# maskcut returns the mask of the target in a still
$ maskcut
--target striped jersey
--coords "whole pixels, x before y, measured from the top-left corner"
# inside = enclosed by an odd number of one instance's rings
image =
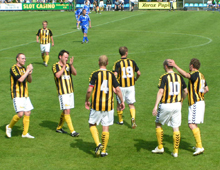
[[[46,29],[40,28],[42,29],[39,29],[36,35],[39,36],[40,40],[40,44],[46,44],[50,43],[51,36],[53,36],[52,31],[51,30],[47,28]]]
[[[26,79],[22,82],[19,82],[18,80],[21,76],[25,74],[26,70],[26,68],[22,66],[23,67],[18,67],[16,64],[12,66],[10,70],[10,76],[11,92],[11,96],[12,98],[21,97],[19,98],[24,97],[28,97],[28,89],[27,78],[24,78]]]
[[[134,60],[133,60],[126,58],[121,58],[120,60],[116,61],[113,67],[113,72],[117,72],[118,74],[118,82],[119,82],[121,87],[127,87],[134,86],[135,84],[135,72],[139,71],[139,69],[137,65]]]
[[[192,105],[198,101],[203,101],[204,99],[204,89],[207,85],[207,83],[203,74],[197,70],[198,71],[194,71],[190,73],[191,77],[189,80],[188,85],[188,104],[191,105]]]
[[[110,71],[101,69],[98,70],[93,72],[90,77],[89,80],[89,86],[91,86],[93,87],[92,100],[92,109],[96,110],[97,111],[109,111],[114,109],[114,99],[113,94],[114,94],[113,90],[113,86],[115,88],[119,86],[119,85],[114,74]]]
[[[62,69],[62,67],[58,62],[54,64],[52,68],[53,73],[54,73],[54,78],[58,93],[58,95],[69,94],[74,92],[73,85],[73,81],[71,75],[71,69],[70,64],[67,63],[66,66],[66,68],[62,75],[58,79],[55,75],[58,72]]]
[[[161,76],[159,80],[158,88],[161,89],[161,88],[164,89],[163,95],[160,102],[163,103],[171,103],[182,102],[183,99],[182,94],[183,89],[185,89],[187,87],[185,82],[182,77],[178,74],[174,72],[169,72],[171,73],[166,73]]]

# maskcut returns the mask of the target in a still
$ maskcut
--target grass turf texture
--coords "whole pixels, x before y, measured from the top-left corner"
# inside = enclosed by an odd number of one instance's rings
[[[82,38],[81,31],[76,30],[74,14],[67,12],[1,12],[0,56],[1,60],[0,65],[1,69],[0,88],[1,94],[0,103],[0,139],[1,143],[0,154],[1,169],[112,169],[220,169],[218,146],[219,142],[218,131],[219,118],[218,109],[219,97],[218,93],[219,51],[219,13],[191,11],[187,12],[179,11],[174,12],[160,11],[136,11],[132,12],[103,12],[101,16],[91,13],[92,27],[88,32],[89,44],[81,44]],[[162,62],[167,58],[172,58],[183,70],[188,70],[189,60],[194,57],[201,59],[201,71],[205,76],[211,91],[206,95],[206,106],[205,123],[200,126],[205,154],[192,157],[193,150],[191,149],[195,144],[194,138],[187,125],[187,116],[188,112],[187,99],[184,103],[182,111],[181,141],[178,158],[173,158],[171,154],[173,147],[172,131],[170,127],[164,126],[164,141],[165,153],[161,155],[155,155],[150,152],[157,146],[154,123],[155,119],[151,114],[155,102],[159,77],[164,73]],[[127,46],[129,50],[129,57],[135,60],[139,67],[142,74],[136,85],[136,122],[138,126],[134,131],[130,127],[130,114],[127,105],[124,114],[124,126],[114,125],[110,127],[110,137],[107,150],[110,156],[103,158],[95,158],[94,153],[95,145],[89,130],[88,123],[89,112],[84,107],[85,96],[88,85],[88,79],[92,71],[98,69],[98,57],[105,53],[109,59],[109,64],[107,68],[111,70],[114,62],[120,58],[118,51],[119,46]],[[29,94],[35,109],[32,112],[29,132],[37,138],[33,139],[21,139],[22,129],[22,119],[13,127],[12,138],[8,139],[5,135],[5,127],[10,121],[14,113],[10,92],[9,69],[15,62],[15,55],[20,52],[24,53],[27,58],[26,64],[34,63],[33,81],[29,86]],[[61,112],[59,108],[58,98],[51,68],[53,63],[58,62],[57,55],[61,49],[67,50],[75,57],[74,62],[78,75],[74,77],[75,99],[75,109],[70,110],[75,130],[81,134],[77,139],[68,135],[55,133],[55,129],[58,123]],[[53,31],[55,46],[51,48],[49,65],[46,69],[42,64],[39,46],[35,41],[35,35],[43,20],[49,21],[48,27]],[[115,122],[119,121],[115,111]],[[64,129],[68,131],[67,125],[64,123]],[[101,134],[101,125],[98,130]]]

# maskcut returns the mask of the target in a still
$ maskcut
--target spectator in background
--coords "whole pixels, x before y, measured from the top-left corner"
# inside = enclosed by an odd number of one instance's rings
[[[69,12],[74,11],[74,9],[73,0],[68,0],[69,6]]]
[[[213,5],[212,4],[212,0],[208,0],[207,3],[207,9],[210,10],[211,10]]]
[[[134,0],[130,0],[131,8],[131,13],[133,11],[134,7]]]
[[[96,11],[97,1],[95,0],[93,2],[93,11]]]
[[[103,0],[100,0],[100,1],[99,5],[100,11],[104,11],[104,4]],[[101,13],[100,12],[100,14],[101,14]]]
[[[173,2],[175,2],[175,0],[170,0],[170,10],[169,10],[170,12],[173,8],[173,11],[175,11],[173,6]]]
[[[119,0],[119,5],[120,3],[121,12],[123,10],[124,12],[124,0]]]
[[[112,6],[111,0],[107,0],[106,3],[106,10],[109,11],[111,10],[111,6]]]
[[[119,10],[119,1],[117,0],[115,0],[115,10],[114,8],[115,11]]]

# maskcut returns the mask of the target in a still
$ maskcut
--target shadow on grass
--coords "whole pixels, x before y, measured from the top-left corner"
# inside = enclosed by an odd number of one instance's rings
[[[187,139],[183,137],[181,137],[179,149],[187,150],[188,151],[192,152],[193,150],[192,148],[193,146],[185,140]],[[168,142],[172,144],[173,144],[173,136],[169,135],[164,135],[164,142]]]
[[[72,143],[69,145],[73,148],[78,148],[84,152],[93,156],[93,157],[97,157],[95,155],[95,152],[93,151],[91,151],[91,149],[95,149],[95,144],[91,142],[84,142],[83,139],[77,139],[73,141],[75,142],[73,143]]]
[[[131,128],[131,125],[124,120],[123,121],[124,125],[119,125],[118,124],[118,116],[114,116],[114,121],[115,119],[114,124],[116,124],[119,126],[128,126],[126,127]]]
[[[11,132],[13,138],[13,136],[21,136],[23,131],[22,129],[24,128],[21,126],[22,127],[18,126],[14,126],[12,130],[12,134]],[[6,130],[6,126],[8,124],[4,124],[6,125],[1,126],[0,127],[1,130],[5,132]],[[5,137],[6,138],[7,138],[6,134]]]
[[[39,125],[41,126],[55,131],[58,124],[57,122],[47,121],[49,120],[46,120],[42,121]]]
[[[143,149],[147,150],[151,152],[157,145],[157,141],[149,141],[141,139],[134,139],[135,142],[138,142],[134,145],[136,148],[138,153],[141,149]]]
[[[137,153],[138,152],[142,149],[143,149],[147,150],[151,152],[158,144],[156,140],[154,141],[149,141],[141,139],[134,139],[134,141],[138,142],[134,145],[137,149]],[[193,150],[191,144],[186,141],[185,138],[182,137],[180,142],[180,146],[179,149],[186,150],[192,152]],[[173,144],[173,136],[167,135],[165,133],[163,140],[164,146],[166,145],[166,142]],[[170,154],[173,150],[173,148],[169,148],[165,147],[164,148],[165,152]]]

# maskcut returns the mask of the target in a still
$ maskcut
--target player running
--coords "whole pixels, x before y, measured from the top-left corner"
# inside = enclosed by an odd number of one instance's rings
[[[84,9],[83,8],[82,15],[81,14],[77,23],[77,29],[79,29],[79,25],[80,23],[81,27],[84,37],[83,35],[83,39],[82,44],[86,41],[87,44],[89,41],[87,35],[88,31],[88,27],[92,28],[91,27],[91,21],[89,15],[86,14],[86,10]]]

